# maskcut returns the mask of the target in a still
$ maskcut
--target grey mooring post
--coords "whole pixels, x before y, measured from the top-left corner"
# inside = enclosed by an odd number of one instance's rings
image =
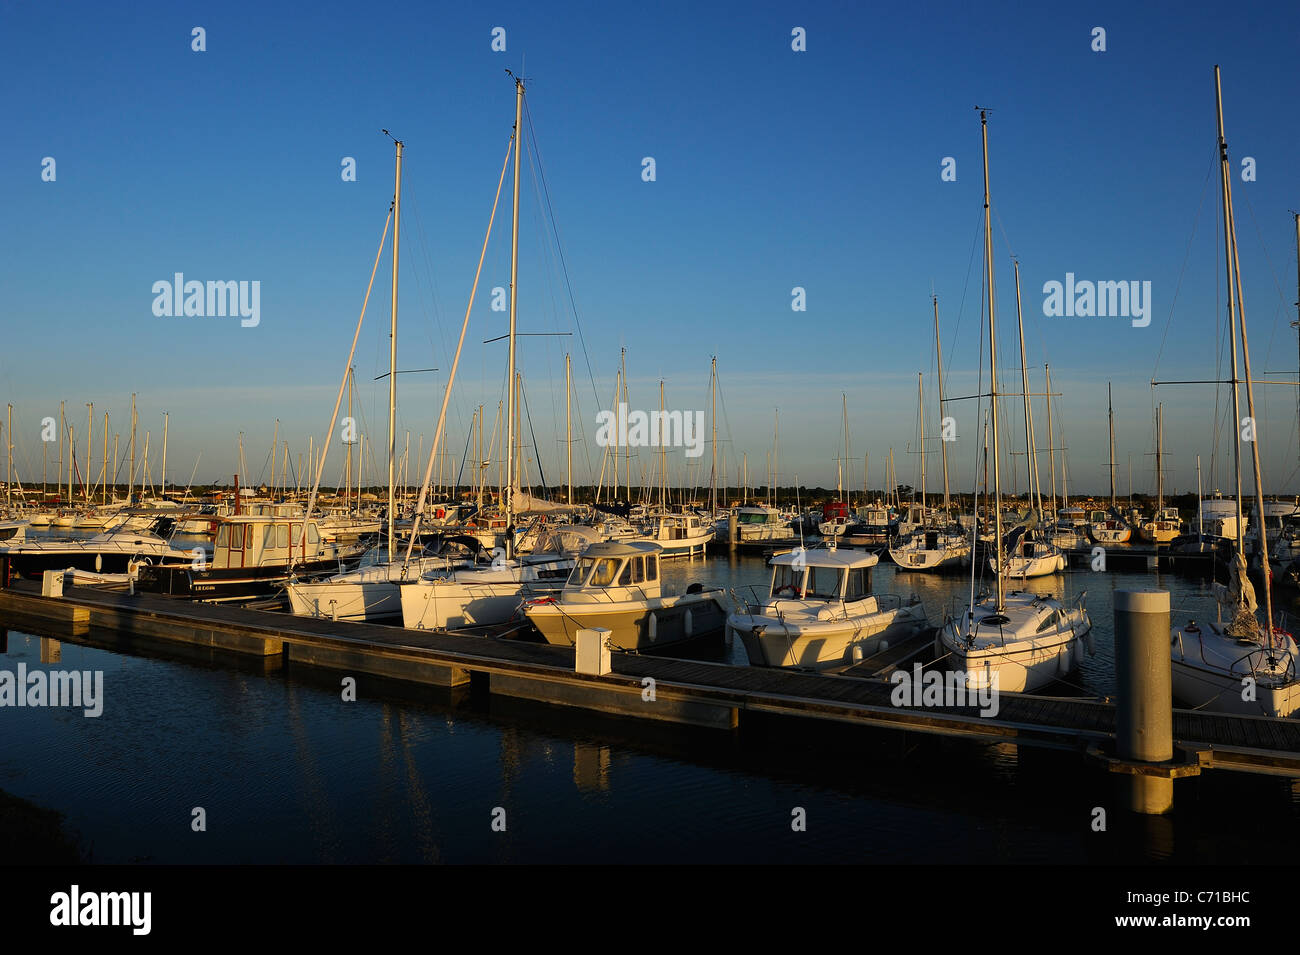
[[[1173,759],[1170,594],[1164,590],[1115,591],[1114,604],[1115,667],[1117,688],[1116,735],[1116,755],[1122,760],[1151,763],[1167,763]],[[1173,799],[1173,778],[1138,773],[1131,776],[1130,807],[1136,813],[1161,814],[1171,808]]]

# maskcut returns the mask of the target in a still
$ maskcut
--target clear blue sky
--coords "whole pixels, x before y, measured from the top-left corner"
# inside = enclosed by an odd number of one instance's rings
[[[632,406],[655,408],[662,376],[670,408],[706,409],[709,357],[718,355],[727,475],[747,451],[752,481],[760,484],[779,407],[781,481],[833,485],[841,441],[841,394],[848,394],[854,486],[869,452],[874,486],[892,446],[901,481],[915,480],[916,372],[926,371],[926,421],[935,426],[930,290],[938,293],[949,395],[971,394],[980,358],[981,195],[979,105],[988,106],[1003,387],[1019,388],[1010,254],[1019,255],[1034,390],[1052,363],[1057,444],[1068,443],[1072,489],[1105,490],[1105,382],[1114,381],[1122,490],[1130,454],[1136,488],[1152,488],[1152,378],[1215,378],[1223,339],[1212,68],[1221,65],[1254,372],[1296,373],[1294,226],[1288,210],[1300,208],[1295,53],[1300,17],[1296,4],[939,4],[313,4],[5,3],[0,18],[4,143],[0,151],[0,401],[14,403],[17,462],[25,479],[40,478],[39,420],[65,400],[81,441],[88,401],[95,402],[95,459],[104,409],[124,431],[133,390],[156,451],[164,410],[171,413],[169,473],[183,484],[201,451],[197,481],[230,477],[241,430],[251,477],[262,477],[276,418],[295,458],[325,428],[394,185],[390,129],[406,142],[398,365],[442,371],[399,378],[399,454],[408,429],[428,446],[513,119],[511,69],[529,76],[528,101],[583,336],[522,339],[521,363],[543,468],[552,484],[562,476],[563,352],[573,350],[583,443],[574,452],[579,481],[599,463],[594,412],[610,400],[620,347],[626,347]],[[500,400],[504,376],[504,314],[489,310],[491,288],[508,284],[509,204],[502,201],[454,397],[449,447],[459,458],[473,408]],[[531,163],[522,183],[520,331],[577,331]],[[1044,318],[1042,285],[1069,272],[1089,280],[1150,280],[1154,315],[1145,329],[1120,318]],[[261,325],[242,329],[237,318],[156,318],[151,285],[179,271],[188,279],[260,281]],[[1215,389],[1163,387],[1170,485],[1194,488],[1196,454],[1210,475]],[[390,259],[384,254],[356,359],[360,415],[375,453],[385,444],[386,384]],[[1294,388],[1257,388],[1269,489],[1300,490]],[[979,435],[973,402],[952,405],[959,429],[953,479],[969,488]],[[1019,406],[1007,403],[1011,439],[1022,447]],[[342,157],[356,158],[357,182],[341,181]],[[807,312],[791,311],[792,287],[806,288]],[[956,159],[957,181],[940,181],[942,158]],[[1240,160],[1255,158],[1257,181],[1241,181]],[[807,51],[791,50],[792,28],[807,29]],[[191,50],[192,27],[206,29],[206,52]],[[1091,51],[1094,26],[1106,28],[1106,52]],[[491,50],[493,27],[506,29],[506,53]],[[43,157],[56,159],[56,181],[41,181]],[[657,181],[642,181],[644,156],[655,157]],[[1222,438],[1217,484],[1229,488]],[[1045,409],[1039,404],[1034,425],[1046,445]]]

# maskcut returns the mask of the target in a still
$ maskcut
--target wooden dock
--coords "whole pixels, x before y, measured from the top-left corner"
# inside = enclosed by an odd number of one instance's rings
[[[802,722],[810,732],[827,723],[1077,751],[1104,758],[1115,742],[1116,708],[1112,703],[1001,692],[996,717],[983,717],[977,707],[921,707],[893,705],[893,685],[853,673],[882,673],[898,661],[868,660],[843,675],[826,675],[642,655],[614,653],[611,673],[599,676],[575,672],[574,649],[524,641],[325,620],[147,595],[69,587],[62,598],[44,597],[29,583],[0,591],[0,626],[73,640],[91,628],[123,638],[142,637],[272,661],[291,670],[305,667],[376,676],[442,688],[473,684],[476,691],[640,719],[690,724],[740,732],[753,715]],[[1208,768],[1300,777],[1300,721],[1174,710],[1174,736],[1184,776]]]

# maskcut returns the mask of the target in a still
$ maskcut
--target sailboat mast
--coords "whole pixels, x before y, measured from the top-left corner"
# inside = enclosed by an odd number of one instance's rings
[[[717,508],[717,439],[716,416],[716,355],[711,360],[711,393],[712,443],[712,464],[710,514],[716,516]]]
[[[666,493],[667,478],[666,473],[666,459],[667,451],[665,439],[665,402],[664,379],[660,380],[660,432],[659,436],[660,450],[660,473],[659,477],[660,491],[660,509],[666,512],[668,508]]]
[[[1031,509],[1036,506],[1041,515],[1042,510],[1041,485],[1037,478],[1037,467],[1030,395],[1027,374],[1027,363],[1025,350],[1018,259],[1014,263],[1017,311],[1017,320],[1021,360],[1023,403],[1025,423],[1027,476],[1028,482],[1028,501]]]
[[[1230,189],[1230,170],[1224,131],[1219,67],[1215,65],[1217,131],[1220,158],[1221,198],[1223,213],[1224,245],[1228,283],[1228,308],[1230,328],[1231,392],[1235,436],[1233,441],[1237,535],[1237,554],[1244,554],[1243,504],[1241,486],[1240,438],[1241,422],[1239,402],[1236,327],[1236,291],[1233,281],[1233,260],[1232,227],[1230,219],[1231,198]],[[1263,513],[1261,508],[1260,519],[1262,524]]]
[[[986,110],[980,110],[983,156],[985,239],[986,287],[989,322],[991,428],[994,481],[994,503],[996,607],[1000,612],[1004,604],[1002,538],[1000,464],[997,406],[997,358],[995,324],[995,310],[989,177],[987,121]]]
[[[571,397],[572,393],[571,356],[566,353],[565,360],[566,386],[566,458],[567,480],[567,492],[566,503],[573,505],[572,451]]]
[[[944,399],[942,354],[941,350],[937,304],[937,296],[932,295],[935,329],[936,361],[938,393],[939,421],[941,429],[941,454],[944,494],[944,511],[946,517],[950,508],[949,476],[948,469],[947,442],[943,440]]]
[[[1235,217],[1232,204],[1231,184],[1226,189],[1228,201],[1225,217],[1228,223],[1231,240],[1232,281],[1236,284],[1247,401],[1247,411],[1254,429],[1251,444],[1251,454],[1256,502],[1259,518],[1260,559],[1265,601],[1265,635],[1271,645],[1273,627],[1271,570],[1269,560],[1264,496],[1260,458],[1258,425],[1253,398],[1253,377],[1251,371],[1244,302],[1244,292],[1241,279],[1239,257],[1235,231]],[[1216,65],[1216,89],[1218,86],[1218,69]],[[1223,153],[1226,159],[1226,145]]]
[[[920,452],[920,471],[921,509],[922,523],[925,524],[926,502],[925,440],[925,426],[923,392],[923,373],[918,373],[918,406],[920,418],[919,438]]]
[[[104,424],[102,438],[103,447],[102,451],[101,472],[101,504],[107,505],[107,487],[108,465],[107,445],[108,435],[109,414],[105,411],[104,416]],[[116,445],[116,435],[114,439]]]
[[[1109,470],[1110,478],[1110,502],[1112,513],[1116,508],[1115,471],[1115,450],[1113,405],[1111,393],[1111,385],[1108,381],[1108,409],[1110,464]]]
[[[516,113],[514,131],[513,186],[509,328],[507,383],[506,436],[506,457],[505,470],[508,486],[503,488],[504,512],[506,523],[506,555],[508,559],[514,557],[513,508],[514,437],[514,392],[516,353],[516,331],[518,286],[517,282],[518,262],[520,167],[524,86],[520,78],[516,78]]]
[[[400,235],[400,197],[403,142],[395,141],[396,155],[393,242],[392,281],[388,426],[388,496],[387,519],[387,552],[391,561],[394,553],[395,497],[394,487],[395,471],[395,447],[396,373],[397,322],[398,312],[398,279]]]
[[[91,468],[93,461],[93,402],[88,402],[87,457],[86,466],[85,499],[88,504],[91,498],[92,489],[91,480]],[[9,480],[12,484],[12,431],[9,447],[10,453]],[[10,406],[10,415],[12,410]]]
[[[1051,497],[1050,498],[1050,510],[1054,518],[1056,511],[1056,479],[1055,456],[1052,411],[1052,392],[1050,378],[1050,365],[1045,364],[1045,374],[1047,414],[1048,440]]]
[[[165,496],[166,492],[166,470],[168,443],[169,414],[164,411],[164,430],[161,472],[160,491],[161,495]],[[273,444],[272,455],[272,470],[274,474],[274,446]]]
[[[133,392],[132,397],[131,426],[130,453],[130,470],[127,501],[128,507],[132,502],[132,496],[134,487],[136,439],[137,423],[136,396]]]
[[[1156,418],[1156,459],[1157,481],[1157,509],[1156,520],[1160,517],[1160,512],[1163,508],[1163,459],[1162,455],[1163,445],[1162,416],[1162,403],[1157,405]]]

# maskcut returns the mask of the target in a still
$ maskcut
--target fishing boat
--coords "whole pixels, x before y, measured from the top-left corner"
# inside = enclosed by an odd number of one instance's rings
[[[775,507],[756,505],[734,507],[731,512],[736,516],[737,543],[746,543],[789,540],[793,533],[790,522]],[[725,540],[729,539],[729,520],[722,523],[720,536]]]
[[[1004,592],[1007,561],[1002,530],[998,400],[997,353],[994,295],[987,294],[992,452],[994,485],[992,565],[995,593],[975,599],[972,579],[972,599],[966,610],[958,616],[947,615],[936,640],[947,666],[968,689],[996,688],[1001,691],[1033,691],[1068,673],[1080,660],[1092,627],[1082,592],[1070,605],[1055,597],[1019,591]],[[993,254],[989,193],[987,119],[985,110],[981,110],[984,169],[984,204],[986,289],[993,289]],[[1026,434],[1032,436],[1032,427],[1026,426]]]
[[[906,601],[898,595],[872,592],[871,569],[879,563],[877,554],[839,549],[798,549],[772,558],[772,574],[766,598],[747,603],[727,618],[729,632],[743,642],[751,665],[757,666],[825,670],[847,666],[921,632],[929,626],[922,602],[914,593]]]
[[[646,518],[649,525],[645,537],[661,546],[663,558],[704,555],[708,544],[714,537],[714,530],[695,513],[658,513]]]
[[[140,568],[139,585],[143,590],[213,602],[227,602],[251,599],[273,593],[294,576],[342,572],[343,562],[359,557],[362,551],[358,545],[331,543],[322,538],[316,520],[294,520],[267,515],[235,515],[220,518],[211,557],[198,560],[188,551],[183,553],[184,561],[155,563]]]
[[[727,618],[721,589],[692,584],[684,594],[665,593],[659,571],[664,549],[655,542],[598,542],[585,549],[560,593],[526,600],[523,611],[549,644],[573,646],[579,629],[602,628],[610,631],[606,641],[612,649],[644,652],[721,635]]]
[[[1210,622],[1191,621],[1171,631],[1172,694],[1178,701],[1195,708],[1273,717],[1290,717],[1300,711],[1300,675],[1296,671],[1300,651],[1292,634],[1274,624],[1268,533],[1257,535],[1264,597],[1263,621],[1256,616],[1258,608],[1247,570],[1241,484],[1241,434],[1233,429],[1236,532],[1236,550],[1231,561],[1229,584],[1213,584],[1219,618]],[[1215,65],[1216,105],[1228,296],[1229,340],[1231,344],[1231,377],[1229,381],[1234,420],[1241,420],[1238,385],[1244,381],[1247,399],[1247,415],[1254,421],[1253,386],[1232,201],[1230,164],[1224,134],[1220,73]],[[1268,516],[1262,483],[1258,433],[1250,443],[1257,515]],[[1244,366],[1244,378],[1238,378],[1238,343]]]

